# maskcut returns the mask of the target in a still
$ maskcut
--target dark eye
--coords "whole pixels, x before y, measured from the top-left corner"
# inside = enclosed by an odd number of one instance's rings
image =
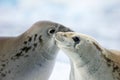
[[[74,37],[72,37],[72,38],[75,43],[79,43],[80,42],[80,38],[76,36]]]
[[[55,29],[51,29],[47,32],[50,34],[54,34],[55,33]]]

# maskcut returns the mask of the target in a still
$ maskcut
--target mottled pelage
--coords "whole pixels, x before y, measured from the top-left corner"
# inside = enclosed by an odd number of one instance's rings
[[[60,31],[61,32],[71,31],[71,30],[67,28],[60,24],[52,22],[46,21],[42,21],[34,24],[31,28],[21,35],[17,37],[4,37],[0,38],[0,80],[48,80],[49,77],[52,71],[54,64],[57,53],[59,49],[57,47],[53,36],[54,36],[55,33]]]
[[[100,45],[99,44],[95,39],[87,35],[74,32],[58,32],[55,36],[56,43],[60,49],[62,49],[68,56],[71,62],[71,67],[70,80],[120,80],[120,51],[112,50],[104,48]]]

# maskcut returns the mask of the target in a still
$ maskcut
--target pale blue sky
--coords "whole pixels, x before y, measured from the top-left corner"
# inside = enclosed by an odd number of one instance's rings
[[[17,5],[18,1],[19,0],[0,0],[0,5],[2,5],[7,6],[5,5],[13,6]]]

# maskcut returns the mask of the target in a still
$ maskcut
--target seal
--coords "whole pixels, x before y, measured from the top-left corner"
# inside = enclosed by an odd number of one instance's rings
[[[71,67],[70,80],[120,80],[120,51],[115,50],[107,49],[103,47],[92,37],[88,35],[83,34],[75,32],[57,32],[55,36],[56,43],[60,49],[64,51],[65,53],[69,58],[71,63]]]
[[[60,24],[54,22],[46,21],[39,21],[34,24],[33,24],[31,28],[22,34],[16,37],[1,37],[0,40],[0,80],[48,80],[49,77],[52,71],[55,61],[55,60],[57,53],[59,50],[56,44],[53,36],[55,33],[61,31],[59,32],[73,31],[68,28]]]

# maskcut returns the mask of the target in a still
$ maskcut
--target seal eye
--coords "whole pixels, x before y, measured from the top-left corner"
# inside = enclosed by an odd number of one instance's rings
[[[80,42],[80,38],[76,36],[71,38],[74,40],[73,41],[77,44]]]
[[[48,31],[48,35],[49,33],[50,35],[55,33],[55,29],[51,29]]]

